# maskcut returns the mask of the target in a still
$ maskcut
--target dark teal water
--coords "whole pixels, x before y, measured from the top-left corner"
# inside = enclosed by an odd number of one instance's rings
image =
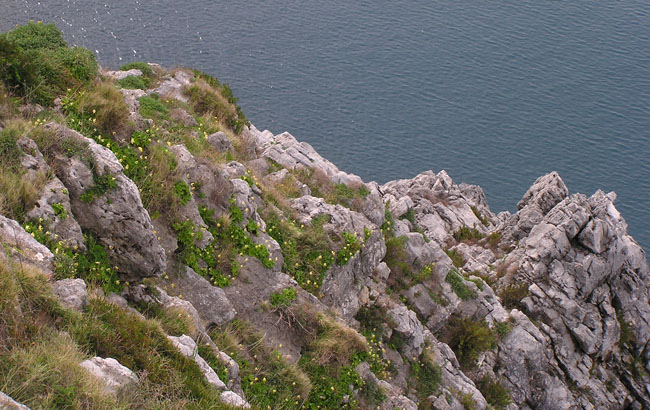
[[[5,30],[28,19],[53,21],[63,30],[69,42],[93,49],[104,66],[115,67],[134,59],[160,62],[167,66],[182,64],[208,71],[231,85],[247,115],[258,128],[279,132],[288,130],[345,170],[376,181],[410,177],[422,171],[446,169],[455,180],[482,185],[493,210],[512,209],[536,177],[553,170],[559,171],[572,192],[591,194],[597,189],[618,192],[617,206],[630,225],[630,232],[648,250],[650,245],[650,2],[636,0],[604,1],[477,0],[345,1],[284,0],[252,2],[208,0],[171,1],[5,0],[0,3],[0,29]]]

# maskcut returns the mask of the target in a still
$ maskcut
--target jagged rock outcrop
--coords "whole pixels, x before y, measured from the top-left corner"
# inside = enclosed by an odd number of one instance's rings
[[[99,242],[105,246],[110,258],[119,269],[120,275],[127,280],[163,274],[166,264],[166,259],[164,251],[158,242],[149,215],[142,205],[137,186],[124,175],[122,166],[111,151],[76,132],[56,123],[45,124],[45,129],[53,133],[53,138],[73,141],[83,147],[88,147],[85,156],[75,155],[70,157],[64,152],[58,152],[52,160],[54,170],[69,192],[74,216],[81,227],[93,233]]]
[[[310,224],[312,219],[320,215],[329,215],[330,221],[323,225],[325,230],[335,235],[345,232],[356,235],[359,241],[363,243],[359,252],[343,265],[334,265],[328,272],[323,282],[321,290],[323,295],[322,300],[325,304],[339,310],[344,317],[349,318],[354,316],[362,303],[359,299],[365,294],[369,294],[369,287],[375,268],[382,260],[386,252],[386,246],[378,229],[364,215],[339,205],[328,204],[321,198],[317,198],[306,195],[292,201],[292,206],[298,213],[298,221],[303,224]]]
[[[26,220],[32,220],[47,221],[47,229],[53,239],[63,241],[66,247],[85,248],[83,235],[80,226],[72,215],[70,200],[66,186],[55,176],[50,178],[42,189],[40,197],[31,210],[26,213]],[[23,137],[17,143],[23,153],[21,160],[21,165],[32,178],[35,173],[49,173],[51,170],[35,142],[29,138]]]
[[[388,182],[380,187],[384,200],[396,219],[402,216],[410,209],[414,210],[416,223],[430,239],[443,246],[451,239],[454,233],[464,226],[477,229],[480,233],[486,233],[487,229],[474,212],[472,207],[484,218],[491,220],[494,216],[487,206],[487,202],[480,187],[467,185],[460,186],[453,184],[452,180],[444,170],[435,175],[432,171],[427,171],[409,180],[400,180]]]

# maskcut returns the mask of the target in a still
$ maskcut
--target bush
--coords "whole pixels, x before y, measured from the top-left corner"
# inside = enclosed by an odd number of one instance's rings
[[[496,339],[494,334],[485,321],[476,321],[469,318],[461,319],[456,318],[449,321],[447,326],[448,340],[448,344],[455,353],[461,367],[465,370],[473,369],[476,365],[479,353],[492,348],[496,347]]]
[[[515,284],[509,285],[503,288],[497,295],[501,298],[501,302],[503,306],[509,309],[513,309],[516,308],[521,310],[522,308],[521,300],[528,295],[528,284],[524,283],[519,284]]]
[[[417,395],[421,402],[426,401],[426,398],[436,393],[437,392],[442,379],[442,373],[440,365],[437,364],[432,353],[429,348],[425,348],[417,361],[411,362],[411,377],[415,379],[415,383],[417,391]]]
[[[150,96],[144,96],[139,98],[140,108],[140,114],[145,118],[162,118],[167,119],[169,110],[162,102],[160,102],[159,98],[155,93]]]
[[[475,228],[470,228],[464,225],[460,229],[453,234],[454,238],[458,241],[469,241],[482,238],[486,235],[483,234]]]
[[[123,79],[122,79],[117,82],[121,88],[130,89],[139,89],[146,90],[150,84],[144,78],[137,76],[129,76]]]
[[[68,48],[59,30],[52,24],[42,24],[30,23],[25,26],[20,26],[11,31],[0,36],[0,79],[10,91],[25,98],[30,102],[34,102],[44,105],[51,105],[54,98],[65,93],[68,88],[75,88],[88,83],[96,76],[98,68],[94,55],[89,50],[77,47],[73,48]]]
[[[44,24],[29,22],[27,25],[19,26],[7,33],[7,38],[24,51],[39,49],[45,49],[56,50],[63,47],[68,47],[60,30],[52,23]]]
[[[511,403],[510,393],[508,389],[502,385],[500,381],[489,376],[485,375],[477,384],[478,389],[479,389],[488,403],[498,409],[504,409]]]

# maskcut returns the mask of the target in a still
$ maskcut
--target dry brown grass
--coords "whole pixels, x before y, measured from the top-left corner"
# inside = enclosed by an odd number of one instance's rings
[[[92,116],[96,121],[97,128],[105,134],[110,135],[114,132],[119,136],[124,136],[129,135],[133,131],[132,127],[128,124],[129,111],[122,94],[115,87],[111,82],[99,82],[90,91],[83,94],[79,99],[78,111],[82,114]]]
[[[212,87],[204,81],[199,79],[184,90],[190,99],[190,103],[195,111],[201,115],[206,114],[216,117],[222,123],[227,123],[228,119],[237,116],[235,107],[230,104],[226,98],[222,96],[220,92]]]
[[[293,314],[295,323],[294,328],[300,333],[307,348],[311,359],[322,365],[344,366],[348,364],[353,353],[368,350],[367,341],[355,330],[338,321],[332,316],[318,311],[311,305],[302,303],[294,306],[288,310]]]

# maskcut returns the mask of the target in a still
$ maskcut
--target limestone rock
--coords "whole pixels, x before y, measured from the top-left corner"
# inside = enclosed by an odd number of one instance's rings
[[[109,78],[116,80],[121,80],[130,76],[134,76],[138,77],[143,75],[142,71],[138,69],[131,69],[129,70],[106,71],[101,72],[103,75]]]
[[[192,337],[185,335],[179,336],[181,337],[167,336],[167,337],[178,350],[185,356],[194,360],[208,382],[220,390],[225,390],[226,386],[219,378],[217,374],[202,357],[198,355],[198,348]]]
[[[4,410],[30,410],[29,407],[19,403],[14,400],[9,396],[2,392],[0,392],[0,407]]]
[[[480,187],[464,185],[456,185],[445,171],[441,171],[437,175],[430,171],[422,173],[411,179],[391,181],[381,186],[380,190],[383,194],[383,200],[393,212],[403,215],[410,209],[414,210],[416,224],[421,228],[426,236],[443,247],[453,238],[453,233],[464,226],[476,229],[480,232],[485,234],[488,230],[477,217],[474,213],[474,209],[484,218],[491,220],[494,216],[487,206],[487,202]]]
[[[49,249],[38,242],[15,221],[0,215],[0,241],[4,246],[0,247],[0,254],[11,261],[18,263],[23,263],[32,266],[46,274],[51,275],[53,271],[54,256]]]
[[[232,305],[226,296],[223,289],[213,286],[205,279],[197,274],[190,268],[181,265],[179,274],[171,279],[177,285],[177,292],[190,302],[197,311],[204,325],[207,327],[214,325],[218,326],[228,322],[233,319],[236,313]]]
[[[71,309],[82,311],[84,307],[88,304],[88,295],[86,285],[83,279],[62,279],[64,280],[59,280],[52,283],[52,288],[54,293],[59,299],[62,305]]]
[[[217,132],[208,136],[208,143],[215,149],[220,152],[231,152],[233,149],[232,143],[225,133],[221,132]]]
[[[84,361],[79,364],[94,376],[102,380],[105,386],[106,393],[114,394],[121,390],[138,383],[138,378],[131,370],[121,364],[116,360],[112,358],[107,358],[96,357]]]
[[[261,133],[257,131],[253,140],[262,157],[267,158],[275,162],[288,169],[298,169],[303,168],[316,169],[323,173],[335,183],[352,184],[363,184],[362,180],[358,176],[341,171],[332,163],[318,154],[311,145],[305,142],[299,142],[290,134],[286,132],[275,136],[271,138],[268,133]]]
[[[230,406],[236,407],[247,408],[251,407],[249,403],[241,397],[235,393],[231,391],[224,391],[220,396],[220,400],[224,403]]]
[[[157,94],[162,97],[175,99],[187,103],[188,99],[183,92],[184,88],[190,85],[194,75],[184,70],[177,70],[174,74],[169,76],[156,88],[148,91],[149,94]]]
[[[94,164],[92,168],[79,156],[69,157],[63,153],[58,153],[54,159],[57,175],[69,191],[74,217],[82,228],[91,231],[105,248],[112,262],[117,266],[122,277],[127,280],[159,275],[164,271],[166,264],[164,251],[157,240],[149,215],[142,205],[138,189],[134,182],[125,176],[122,167],[113,153],[104,147],[74,131],[55,123],[47,123],[44,128],[52,130],[57,138],[73,140],[80,144],[87,144],[88,152]],[[95,186],[97,178],[111,179],[114,187],[88,201],[82,199],[82,195]]]
[[[394,331],[400,333],[406,341],[407,345],[404,352],[409,357],[417,357],[421,354],[424,341],[424,329],[416,314],[404,306],[399,306],[387,312],[395,323]]]

